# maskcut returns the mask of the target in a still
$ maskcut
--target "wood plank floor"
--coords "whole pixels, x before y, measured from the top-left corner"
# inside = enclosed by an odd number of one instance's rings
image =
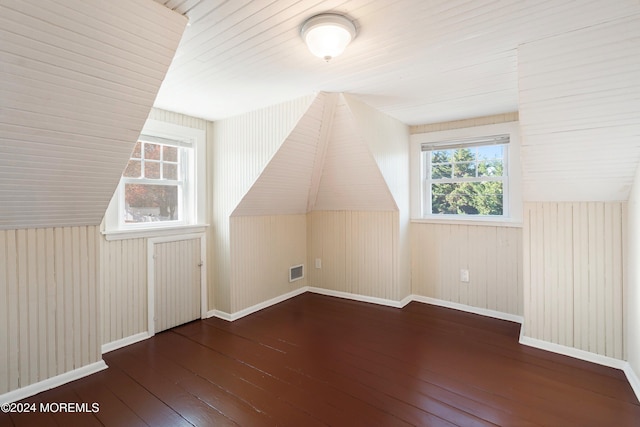
[[[70,402],[99,403],[98,413],[49,413],[0,415],[1,426],[223,426],[232,425],[253,426],[272,425],[295,426],[492,426],[640,426],[640,405],[621,371],[519,345],[517,324],[414,302],[401,310],[307,293],[229,324],[217,318],[193,322],[159,334],[153,338],[104,355],[109,369],[25,400],[34,403]]]

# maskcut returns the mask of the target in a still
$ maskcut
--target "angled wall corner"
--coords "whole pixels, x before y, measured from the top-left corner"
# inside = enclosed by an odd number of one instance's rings
[[[61,226],[98,225],[103,215],[171,62],[187,22],[186,18],[152,1],[115,0],[111,2],[92,0],[64,4],[46,3],[36,0],[10,0],[2,3],[1,13],[5,21],[0,31],[0,61],[3,65],[3,77],[0,82],[0,181],[12,184],[0,187],[0,229],[11,229]],[[135,17],[148,15],[149,19],[140,20]]]
[[[214,150],[214,194],[225,194],[216,200],[213,224],[218,231],[216,253],[217,261],[215,282],[220,285],[216,295],[216,308],[230,314],[259,303],[256,299],[270,299],[295,290],[299,283],[289,284],[283,265],[292,265],[306,262],[306,279],[303,284],[400,300],[410,291],[408,243],[400,218],[408,217],[408,191],[404,196],[399,188],[403,183],[408,189],[408,127],[370,108],[352,101],[352,107],[341,93],[320,93],[298,108],[299,115],[293,124],[286,129],[281,110],[292,108],[291,103],[275,106],[261,113],[215,123]],[[330,247],[340,247],[349,252],[350,264],[326,262],[320,276],[309,260]],[[263,145],[246,139],[264,134],[260,129],[262,121],[280,130],[278,143],[270,144],[267,156]],[[371,124],[372,130],[362,132],[367,123]],[[336,278],[331,285],[325,281],[332,277]],[[367,277],[376,277],[375,283],[368,281]],[[405,172],[406,182],[398,178]],[[401,252],[406,263],[399,261]]]
[[[370,148],[365,140],[345,99],[344,95],[340,94],[336,107],[322,167],[322,173],[312,211],[397,211],[398,208]]]
[[[230,216],[301,214],[313,211],[398,211],[398,205],[388,183],[398,187],[398,183],[408,184],[408,172],[406,182],[395,177],[387,180],[381,170],[381,163],[391,175],[390,166],[383,161],[379,162],[365,136],[344,96],[336,93],[319,93],[274,154],[233,211]],[[408,195],[394,187],[397,197],[408,206]],[[378,152],[378,157],[385,158],[385,153]],[[407,168],[399,168],[407,173]],[[375,126],[371,126],[375,134]]]
[[[331,111],[335,98],[334,94],[319,93],[305,112],[287,136],[233,211],[231,216],[246,216],[294,214],[305,214],[308,210],[310,190],[318,178],[322,165],[322,154],[321,149],[326,138],[326,128],[330,127],[332,118],[326,111]]]
[[[210,240],[212,259],[209,278],[215,297],[215,309],[227,313],[232,313],[246,307],[245,303],[239,295],[245,295],[244,290],[237,287],[260,285],[247,283],[236,285],[231,266],[232,246],[238,242],[232,242],[231,219],[234,212],[242,203],[244,199],[293,130],[313,103],[316,97],[311,95],[235,117],[215,122],[210,125],[210,147],[209,154],[210,186],[212,190],[211,221],[212,238]],[[264,236],[254,236],[255,241],[268,238],[269,233],[265,231]],[[244,220],[236,231],[248,225]]]

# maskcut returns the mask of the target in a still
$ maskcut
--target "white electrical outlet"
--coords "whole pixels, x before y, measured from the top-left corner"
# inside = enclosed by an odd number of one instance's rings
[[[469,281],[469,271],[466,269],[461,269],[460,272],[460,281],[468,283]]]
[[[317,269],[321,269],[322,267],[322,262],[320,258],[316,258],[315,261],[315,268]]]

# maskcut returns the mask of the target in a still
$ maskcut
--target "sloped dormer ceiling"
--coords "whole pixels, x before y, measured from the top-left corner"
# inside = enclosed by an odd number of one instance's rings
[[[173,57],[187,22],[186,18],[150,0],[68,0],[61,2],[34,0],[5,0],[0,6],[0,229],[99,224]]]
[[[640,15],[636,15],[523,45],[519,49],[520,124],[522,131],[522,151],[524,198],[528,201],[604,201],[627,200],[640,156]]]
[[[367,211],[394,211],[398,209],[382,174],[360,130],[357,125],[353,113],[341,94],[335,113],[331,133],[324,160],[321,178],[313,210],[344,210]]]
[[[233,212],[233,216],[250,215],[300,214],[315,210],[396,211],[397,207],[377,164],[355,123],[355,119],[343,95],[334,93],[320,93],[300,120]]]

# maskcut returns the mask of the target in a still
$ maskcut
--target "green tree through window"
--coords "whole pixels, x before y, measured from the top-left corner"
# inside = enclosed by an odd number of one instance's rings
[[[504,214],[504,179],[505,173],[504,162],[506,150],[506,145],[489,145],[476,147],[426,151],[428,157],[430,174],[427,181],[432,214],[457,215],[483,215],[500,216]]]

